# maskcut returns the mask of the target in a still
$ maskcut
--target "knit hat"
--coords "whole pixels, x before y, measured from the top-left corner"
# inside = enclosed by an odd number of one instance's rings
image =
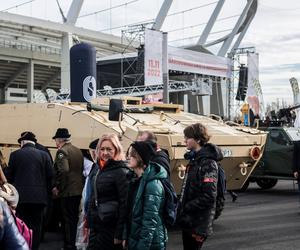
[[[15,187],[12,185],[8,183],[5,183],[0,189],[0,198],[3,198],[7,203],[10,207],[15,208],[16,208],[19,200],[19,195]]]
[[[149,162],[153,157],[156,153],[154,149],[149,142],[145,141],[137,141],[131,144],[131,146],[135,149],[143,161],[143,162],[146,166],[150,163]]]
[[[94,149],[95,150],[99,141],[99,138],[94,140],[89,144],[89,149]]]
[[[34,133],[33,135],[33,133],[29,131],[26,131],[21,133],[21,137],[18,139],[18,143],[21,143],[21,141],[26,140],[31,141],[36,143],[37,141],[35,135]]]

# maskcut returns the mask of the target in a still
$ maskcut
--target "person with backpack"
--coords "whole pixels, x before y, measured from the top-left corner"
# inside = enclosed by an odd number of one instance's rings
[[[15,210],[18,204],[19,200],[19,196],[18,192],[14,186],[8,183],[6,178],[2,170],[2,166],[0,166],[0,202],[3,202],[2,207],[0,205],[0,249],[31,249],[32,245],[32,230],[28,228],[26,224],[20,219],[15,215]]]
[[[167,231],[163,217],[164,213],[165,197],[165,190],[162,182],[167,179],[167,173],[165,169],[156,163],[149,161],[156,153],[153,148],[148,142],[143,141],[139,141],[131,144],[128,157],[128,166],[134,171],[135,175],[129,186],[127,210],[127,220],[125,228],[123,245],[124,249],[128,244],[128,249],[133,250],[162,250],[166,249],[167,237]]]
[[[29,250],[29,248],[25,240],[20,233],[15,223],[14,224],[14,219],[9,207],[8,204],[4,201],[0,199],[0,249],[4,249],[23,250]]]
[[[182,237],[184,250],[199,250],[208,236],[212,233],[212,224],[217,194],[218,172],[218,167],[217,162],[223,157],[220,149],[214,144],[208,143],[210,136],[208,135],[206,127],[199,123],[198,123],[187,126],[184,130],[184,136],[187,149],[191,151],[187,156],[189,162],[186,169],[186,172],[182,187],[180,199],[177,223],[182,228]]]

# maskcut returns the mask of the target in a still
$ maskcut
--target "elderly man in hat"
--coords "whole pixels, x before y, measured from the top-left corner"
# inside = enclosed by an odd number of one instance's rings
[[[84,183],[84,179],[82,174],[83,170],[83,156],[80,149],[72,145],[68,129],[64,128],[58,128],[54,137],[58,150],[56,154],[54,165],[55,174],[54,183],[54,187],[52,191],[54,195],[60,198],[64,237],[64,249],[76,249],[75,244],[79,211],[79,206]]]
[[[45,152],[38,149],[35,146],[36,139],[34,134],[29,131],[21,133],[21,137],[17,140],[21,144],[21,148],[11,153],[10,156],[8,166],[4,171],[4,172],[9,183],[13,184],[19,193],[19,203],[16,210],[17,216],[23,220],[27,225],[27,226],[33,230],[33,240],[32,249],[38,249],[40,241],[43,216],[43,212],[51,195],[53,171],[51,161],[49,155]]]

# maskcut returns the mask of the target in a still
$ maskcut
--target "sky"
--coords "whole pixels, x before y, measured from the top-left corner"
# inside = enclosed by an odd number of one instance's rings
[[[260,81],[262,88],[265,104],[282,98],[289,104],[293,103],[292,92],[289,81],[292,76],[300,80],[300,40],[299,24],[300,20],[300,0],[258,0],[258,10],[242,42],[240,47],[254,46],[259,56]],[[85,0],[80,13],[80,17],[76,25],[121,36],[122,25],[146,21],[150,22],[157,14],[163,0]],[[216,4],[217,0],[174,0],[166,20],[162,28],[163,31],[168,31],[170,45],[179,46],[195,43]],[[13,13],[35,17],[58,22],[62,21],[57,5],[56,0],[9,0],[1,2],[1,9]],[[227,0],[218,19],[226,18],[216,23],[208,40],[210,41],[227,34],[236,22],[246,3],[246,0]],[[59,0],[63,12],[66,16],[72,0]]]

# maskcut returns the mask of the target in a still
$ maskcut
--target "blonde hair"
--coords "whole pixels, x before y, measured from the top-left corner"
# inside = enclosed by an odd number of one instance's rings
[[[115,156],[112,158],[115,160],[125,160],[125,156],[123,150],[123,148],[117,135],[115,134],[105,134],[100,138],[96,148],[97,157],[99,154],[99,153],[101,145],[104,141],[108,141],[111,142],[111,143],[115,149]]]

